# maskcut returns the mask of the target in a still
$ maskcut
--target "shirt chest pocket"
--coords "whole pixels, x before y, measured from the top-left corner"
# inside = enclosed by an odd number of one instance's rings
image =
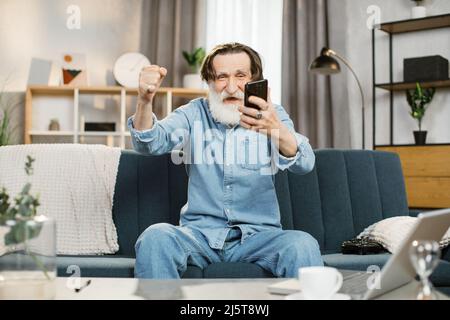
[[[237,156],[238,166],[244,169],[251,170],[258,170],[270,164],[270,159],[269,154],[268,139],[264,136],[257,133],[253,133],[255,134],[245,136],[240,140],[239,147],[237,151]]]

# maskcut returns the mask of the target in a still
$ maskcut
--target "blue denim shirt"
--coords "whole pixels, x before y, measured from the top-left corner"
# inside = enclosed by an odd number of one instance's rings
[[[283,107],[275,105],[279,118],[295,135],[299,152],[293,157],[287,158],[282,155],[265,134],[245,129],[238,125],[230,127],[214,120],[208,107],[208,100],[200,97],[177,109],[159,122],[153,114],[154,125],[150,130],[136,131],[133,126],[133,117],[129,118],[127,123],[131,133],[132,143],[135,150],[143,154],[159,155],[171,152],[172,160],[177,163],[185,162],[189,176],[188,189],[188,202],[181,208],[179,225],[197,229],[205,236],[212,249],[221,249],[229,230],[234,227],[240,228],[242,233],[242,242],[256,232],[273,228],[281,228],[279,208],[273,178],[277,170],[287,170],[299,174],[306,174],[314,168],[315,156],[307,138],[295,132],[293,124]]]

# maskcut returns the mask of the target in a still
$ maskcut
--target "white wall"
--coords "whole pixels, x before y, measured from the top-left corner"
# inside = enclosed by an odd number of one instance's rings
[[[115,59],[121,54],[128,51],[138,51],[140,42],[141,0],[99,0],[93,1],[82,0],[0,0],[0,84],[8,77],[6,91],[25,91],[30,64],[32,57],[59,61],[63,52],[78,52],[86,54],[90,85],[107,85],[115,84],[112,74],[112,69]],[[68,5],[78,5],[81,11],[81,30],[71,30],[67,28],[66,23],[70,15],[66,13]]]
[[[371,16],[367,12],[367,8],[372,5],[378,6],[381,11],[381,22],[409,19],[413,3],[409,0],[330,0],[331,47],[335,47],[350,63],[360,78],[364,90],[366,101],[366,147],[372,145],[372,71],[371,32],[366,25],[367,19]],[[394,81],[403,81],[403,58],[440,54],[450,61],[450,28],[398,35],[393,37],[394,58]],[[450,89],[438,89],[423,122],[423,130],[428,130],[427,143],[445,143],[450,142]],[[350,107],[351,119],[351,143],[353,147],[361,147],[361,112],[360,95],[356,84],[351,74],[334,76],[341,77],[342,85],[348,95],[339,93],[339,100],[334,103]],[[394,144],[408,144],[414,141],[412,131],[417,129],[417,122],[409,116],[409,109],[404,92],[394,94]],[[377,88],[376,144],[389,144],[389,92]],[[388,38],[387,34],[378,30],[376,34],[376,83],[389,82],[389,63]],[[428,15],[436,15],[450,13],[450,0],[428,0],[426,3]],[[339,79],[333,79],[334,87],[338,86]],[[344,72],[348,72],[343,65]]]
[[[33,57],[60,62],[63,52],[85,53],[89,85],[95,86],[116,85],[112,72],[115,60],[123,53],[131,51],[139,51],[141,27],[141,12],[142,0],[32,0],[0,0],[0,87],[10,92],[22,92],[26,89],[31,60]],[[37,97],[33,102],[33,117],[32,130],[47,130],[50,118],[58,118],[61,126],[61,130],[73,130],[73,100],[69,98],[56,98]],[[85,96],[80,97],[80,114],[85,116],[86,121],[100,121],[119,122],[119,97]],[[70,5],[78,5],[81,15],[81,28],[72,30],[67,27],[67,22],[71,15],[67,10]],[[21,124],[15,134],[13,140],[17,144],[23,141],[23,112],[15,112],[16,118],[13,122]]]

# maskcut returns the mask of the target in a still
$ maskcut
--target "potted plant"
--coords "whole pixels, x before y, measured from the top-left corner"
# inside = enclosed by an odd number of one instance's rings
[[[37,210],[40,204],[39,197],[30,195],[31,183],[27,182],[12,202],[6,188],[0,188],[0,299],[50,299],[55,296],[56,262],[56,225],[54,220],[37,214]],[[31,176],[33,172],[32,164],[34,160],[31,156],[27,156],[25,167],[26,175]]]
[[[416,86],[415,90],[407,90],[406,95],[408,103],[411,109],[410,113],[412,117],[418,121],[419,131],[414,131],[415,143],[418,145],[424,145],[426,140],[427,131],[422,131],[422,120],[424,116],[427,109],[427,105],[432,101],[435,91],[435,88],[423,89],[418,82]]]
[[[426,17],[426,8],[423,4],[424,1],[422,0],[413,0],[411,1],[415,2],[416,6],[413,7],[411,13],[411,18],[414,19],[422,18]]]
[[[195,49],[191,52],[183,51],[183,55],[187,62],[192,72],[192,73],[184,75],[183,82],[183,87],[188,88],[194,88],[201,89],[203,85],[199,72],[200,67],[205,57],[205,50],[201,47]]]

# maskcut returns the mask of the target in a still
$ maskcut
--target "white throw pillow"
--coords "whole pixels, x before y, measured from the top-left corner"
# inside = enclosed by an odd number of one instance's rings
[[[417,221],[417,217],[403,216],[398,216],[385,219],[373,224],[368,227],[357,236],[357,238],[368,238],[379,243],[390,252],[392,253],[396,252],[402,242],[411,231],[414,225]],[[450,244],[450,228],[439,243],[442,249]]]

